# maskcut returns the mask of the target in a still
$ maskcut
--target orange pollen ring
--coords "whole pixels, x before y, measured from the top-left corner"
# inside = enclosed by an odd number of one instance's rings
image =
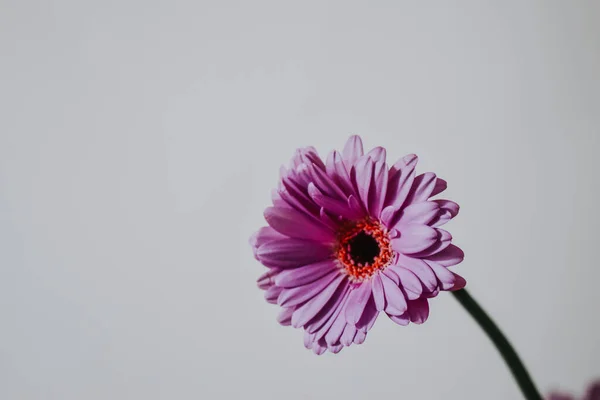
[[[343,269],[353,281],[363,281],[371,277],[375,272],[385,269],[391,262],[394,254],[391,245],[390,239],[386,228],[378,222],[368,218],[357,222],[352,223],[342,229],[339,234],[335,253],[337,258],[343,266]],[[363,263],[356,260],[356,256],[353,252],[352,245],[356,237],[361,234],[370,236],[376,243],[379,249],[379,253],[373,257],[372,261]]]

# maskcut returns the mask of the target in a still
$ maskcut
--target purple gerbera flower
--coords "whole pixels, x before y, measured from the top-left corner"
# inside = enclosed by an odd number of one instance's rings
[[[377,147],[364,155],[361,137],[352,135],[347,142],[342,153],[332,151],[325,164],[312,146],[297,150],[288,169],[282,168],[279,187],[272,195],[273,206],[266,209],[264,215],[269,226],[261,228],[250,240],[255,256],[269,270],[258,279],[259,288],[264,289],[267,301],[283,307],[278,319],[281,324],[305,329],[304,344],[318,355],[328,351],[337,353],[345,346],[362,343],[381,311],[398,324],[423,323],[429,315],[428,298],[434,297],[442,290],[456,290],[465,287],[466,280],[447,269],[463,261],[464,253],[451,243],[452,236],[440,227],[458,214],[459,206],[450,200],[429,200],[446,189],[446,182],[430,172],[415,176],[417,156],[413,154],[403,157],[388,169],[385,148]]]

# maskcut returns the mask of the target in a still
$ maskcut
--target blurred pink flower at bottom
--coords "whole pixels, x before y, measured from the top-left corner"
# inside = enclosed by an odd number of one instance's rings
[[[585,395],[580,400],[600,400],[600,380],[597,381],[590,385]],[[553,392],[548,396],[547,400],[577,400],[574,396],[563,394],[564,393]]]

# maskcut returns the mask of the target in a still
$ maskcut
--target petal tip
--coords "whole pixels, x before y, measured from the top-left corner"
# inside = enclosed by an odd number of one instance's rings
[[[403,157],[402,160],[403,161],[405,165],[410,166],[408,165],[416,164],[418,160],[418,156],[415,154],[411,153]]]

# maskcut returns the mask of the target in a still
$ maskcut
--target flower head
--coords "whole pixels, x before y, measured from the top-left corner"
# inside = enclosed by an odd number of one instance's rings
[[[266,209],[264,215],[268,224],[253,235],[250,241],[256,258],[269,269],[257,280],[268,302],[278,304],[282,309],[278,319],[281,324],[305,329],[304,344],[318,355],[328,351],[337,353],[345,346],[362,343],[381,312],[398,324],[423,323],[429,315],[428,300],[444,290],[456,290],[465,286],[465,280],[447,268],[463,261],[464,253],[451,243],[452,236],[440,227],[458,214],[459,206],[450,200],[429,200],[446,189],[446,182],[430,172],[415,176],[416,154],[406,155],[388,169],[385,149],[379,146],[364,154],[361,137],[352,135],[341,152],[332,151],[324,163],[313,147],[296,150],[288,169],[282,167],[279,185],[272,195],[273,206]]]

